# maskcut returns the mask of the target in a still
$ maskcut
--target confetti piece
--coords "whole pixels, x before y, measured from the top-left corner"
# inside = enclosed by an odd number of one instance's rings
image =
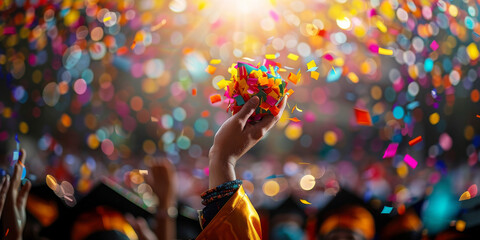
[[[414,158],[407,154],[406,154],[403,160],[405,160],[403,161],[412,168],[415,169],[418,163],[417,162]]]
[[[224,79],[220,80],[222,81],[217,82],[217,87],[218,85],[219,89],[224,89],[229,83],[229,81],[227,81]]]
[[[130,48],[133,50],[135,48],[136,44],[136,43],[134,40]]]
[[[276,55],[274,54],[266,54],[265,57],[267,59],[272,59],[270,60],[276,59]]]
[[[467,191],[469,192],[472,198],[476,196],[477,194],[478,188],[477,190],[477,186],[478,185],[474,184],[470,186]]]
[[[434,39],[430,45],[430,48],[434,51],[438,49],[439,45],[438,44]]]
[[[393,207],[384,206],[383,210],[382,210],[381,214],[390,214],[392,212],[393,208]]]
[[[221,97],[220,94],[216,94],[211,96],[210,95],[210,100],[213,105],[215,103],[221,101]]]
[[[298,82],[300,80],[296,77],[298,76],[290,72],[288,77],[288,81],[289,79],[292,83],[296,85]]]
[[[368,111],[356,108],[354,108],[354,110],[356,118],[357,124],[367,126],[372,126],[372,123],[370,115]]]
[[[394,156],[395,156],[396,153],[399,145],[398,143],[390,143],[387,148],[384,154],[383,158],[390,158]]]
[[[351,72],[347,74],[347,78],[353,83],[357,83],[359,82],[359,78],[358,77],[355,73]]]
[[[311,71],[311,78],[316,79],[314,80],[318,80],[318,79],[320,75],[319,73],[315,71]]]
[[[300,202],[306,205],[310,205],[311,203],[306,200],[302,199],[300,199]]]
[[[470,192],[466,191],[460,196],[459,201],[463,201],[466,200],[471,199],[471,195]]]
[[[139,174],[144,175],[148,175],[148,170],[139,170]]]
[[[269,13],[273,20],[277,22],[279,21],[279,16],[275,11],[271,10],[270,11]]]
[[[387,32],[387,28],[383,22],[378,20],[377,22],[376,20],[376,25],[377,27],[381,32],[385,33]]]
[[[244,60],[250,61],[252,62],[255,61],[254,59],[246,57],[242,58]]]
[[[322,57],[328,61],[333,61],[334,59],[332,55],[330,54],[326,54]]]
[[[291,53],[289,53],[287,57],[289,59],[294,60],[292,61],[297,61],[299,57],[298,55]]]
[[[150,28],[150,31],[153,32],[158,30],[166,24],[167,20],[165,19],[164,18],[161,22],[155,25]]]
[[[197,90],[198,89],[194,88],[191,90],[192,96],[196,96],[197,94]]]
[[[295,109],[299,112],[303,112],[303,110],[297,107],[299,106],[295,105]]]
[[[311,60],[311,61],[307,63],[307,67],[308,71],[315,71],[317,69],[316,64],[314,60]]]
[[[6,237],[7,236],[9,232],[9,228],[8,227],[4,236],[5,239]]]
[[[480,118],[480,115],[477,114],[476,117],[479,118]]]
[[[103,20],[103,22],[106,22],[112,19],[111,16],[107,16],[109,17],[105,17]]]
[[[412,146],[422,141],[422,136],[419,136],[415,138],[410,141],[409,140],[409,145]]]
[[[389,49],[379,48],[378,51],[379,54],[382,55],[393,55],[393,50]]]
[[[221,63],[221,59],[212,59],[211,61],[210,59],[210,64],[215,65]]]
[[[464,231],[466,226],[466,222],[462,220],[458,220],[456,223],[456,230],[460,232],[463,232]]]
[[[332,69],[335,75],[337,74],[337,73],[334,67],[332,65]]]
[[[215,73],[216,69],[216,67],[209,65],[208,65],[205,70],[205,72],[206,72],[212,75]]]
[[[286,176],[284,175],[278,175],[275,174],[271,175],[265,178],[266,180],[269,179],[279,178],[283,178]]]
[[[296,117],[292,118],[288,118],[288,120],[290,120],[294,122],[298,122],[302,121],[300,120]]]

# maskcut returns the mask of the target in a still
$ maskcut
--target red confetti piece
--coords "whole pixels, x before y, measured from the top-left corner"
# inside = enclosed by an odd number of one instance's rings
[[[9,232],[9,228],[7,228],[4,238],[6,238],[6,236],[7,236]]]
[[[128,48],[124,46],[122,47],[120,47],[117,51],[117,55],[123,55],[128,52]]]
[[[210,95],[210,100],[213,105],[215,103],[221,101],[221,97],[220,94],[216,94],[211,96]]]
[[[294,122],[298,122],[302,121],[300,120],[296,117],[292,118],[288,118],[288,120],[290,120]]]
[[[197,90],[198,89],[194,88],[192,90],[192,95],[195,96],[197,95]]]
[[[136,44],[136,43],[134,40],[130,48],[133,50],[135,48]]]
[[[422,137],[423,136],[419,136],[415,138],[410,141],[409,140],[409,145],[412,146],[422,141],[423,140]]]
[[[370,115],[368,111],[356,108],[354,108],[355,116],[356,116],[356,120],[359,125],[372,126],[372,123]]]
[[[470,186],[467,191],[469,192],[472,198],[476,196],[478,191],[477,186],[478,185],[474,184]]]
[[[475,116],[478,118],[480,118],[480,115],[478,114]]]

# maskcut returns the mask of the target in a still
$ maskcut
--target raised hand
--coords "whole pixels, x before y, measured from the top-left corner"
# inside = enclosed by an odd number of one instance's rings
[[[31,183],[28,180],[24,186],[20,187],[21,184],[22,166],[17,162],[14,167],[14,171],[6,197],[4,211],[2,215],[2,224],[4,227],[4,232],[9,231],[6,237],[7,240],[18,240],[22,239],[23,230],[25,226],[26,222],[26,211],[25,209],[29,191],[31,187]],[[20,162],[25,162],[26,157],[26,153],[24,149],[21,149],[21,155]]]
[[[286,106],[287,96],[285,96],[280,105],[280,110],[277,116],[269,115],[265,116],[258,122],[248,122],[249,117],[254,113],[259,103],[259,98],[255,96],[247,101],[240,111],[235,115],[226,120],[217,132],[214,139],[214,143],[209,152],[210,164],[209,188],[215,187],[225,182],[231,181],[235,180],[235,176],[234,167],[238,159],[255,145],[279,120]]]

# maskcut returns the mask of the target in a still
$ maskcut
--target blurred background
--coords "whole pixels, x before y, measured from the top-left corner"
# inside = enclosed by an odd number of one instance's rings
[[[227,102],[210,103],[210,95],[225,93],[216,83],[231,77],[227,68],[239,61],[255,65],[267,58],[281,64],[280,74],[286,80],[289,73],[303,73],[298,84],[289,83],[288,87],[295,91],[281,120],[268,136],[243,157],[237,166],[237,177],[242,180],[252,202],[260,212],[278,208],[289,196],[300,209],[312,214],[323,207],[341,188],[350,189],[380,212],[385,204],[395,207],[392,214],[401,214],[406,208],[431,197],[438,183],[445,183],[441,202],[448,210],[437,212],[432,204],[423,207],[424,225],[432,234],[455,224],[460,208],[458,199],[472,184],[480,184],[479,158],[480,128],[478,45],[480,29],[478,21],[479,1],[341,0],[307,0],[303,1],[271,0],[171,0],[104,1],[88,0],[53,1],[39,0],[8,0],[0,2],[0,152],[6,170],[16,147],[15,135],[27,151],[26,176],[36,185],[45,184],[47,174],[73,188],[70,192],[77,200],[85,196],[102,177],[107,177],[138,195],[147,208],[154,209],[158,201],[139,170],[148,169],[154,158],[166,158],[176,165],[178,177],[177,198],[185,205],[182,214],[193,220],[197,219],[195,209],[202,209],[200,194],[208,188],[208,151],[218,128],[231,114],[226,112]],[[357,124],[353,108],[365,109],[371,115],[372,126]],[[400,143],[393,157],[382,158],[390,143]],[[415,168],[408,166],[403,160],[407,153],[419,163]],[[438,229],[427,224],[433,210],[435,219],[441,219]],[[316,62],[318,79],[306,67],[311,60]],[[407,142],[421,135],[422,141],[412,146]],[[73,206],[75,202],[64,199],[66,205]],[[288,120],[297,117],[299,122]]]

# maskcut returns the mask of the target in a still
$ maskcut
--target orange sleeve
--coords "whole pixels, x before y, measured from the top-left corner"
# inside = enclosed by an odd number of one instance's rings
[[[215,239],[261,239],[262,234],[261,231],[260,219],[255,209],[251,203],[242,186],[238,190],[220,210],[217,214],[196,239],[198,240]]]

